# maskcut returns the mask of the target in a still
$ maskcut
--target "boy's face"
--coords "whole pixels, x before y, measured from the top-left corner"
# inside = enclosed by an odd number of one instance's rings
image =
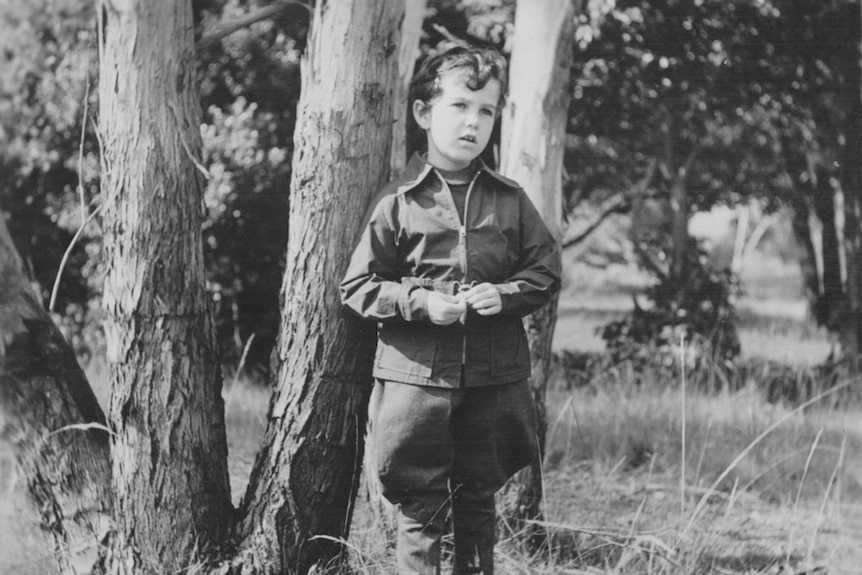
[[[501,88],[500,81],[491,78],[481,89],[474,91],[467,86],[465,75],[457,70],[442,74],[440,78],[442,93],[429,103],[416,100],[413,104],[414,117],[421,128],[426,131],[428,150],[428,162],[434,166],[446,170],[457,170],[466,168],[485,148],[490,138],[497,112]]]

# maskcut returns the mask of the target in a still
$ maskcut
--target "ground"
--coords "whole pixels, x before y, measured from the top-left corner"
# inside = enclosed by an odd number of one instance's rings
[[[690,396],[682,418],[677,387],[673,383],[635,391],[623,383],[573,390],[560,386],[549,395],[549,433],[545,472],[545,525],[551,545],[534,552],[525,550],[521,534],[503,535],[496,553],[501,575],[630,574],[814,574],[846,575],[862,573],[862,419],[858,410],[812,409],[800,413],[791,405],[768,405],[754,388],[705,397]],[[824,332],[809,324],[799,298],[767,297],[749,297],[739,302],[743,355],[813,366],[824,359],[831,348]],[[22,485],[18,482],[8,445],[0,443],[0,575],[48,575],[51,565],[43,536],[24,510]],[[241,497],[265,423],[268,394],[266,387],[242,379],[228,380],[225,392],[232,485],[235,502]],[[581,286],[570,286],[578,296],[563,299],[554,349],[602,350],[595,329],[632,306],[630,297],[620,293],[588,298]],[[348,548],[355,574],[392,574],[393,557],[391,519],[361,491]],[[779,422],[777,429],[758,441],[760,433]],[[680,495],[680,477],[685,475],[685,496]],[[98,371],[89,371],[93,381],[100,378]],[[682,466],[682,444],[688,448]]]

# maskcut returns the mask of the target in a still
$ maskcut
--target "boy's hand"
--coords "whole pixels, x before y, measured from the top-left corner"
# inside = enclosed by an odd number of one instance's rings
[[[494,315],[500,313],[502,309],[502,302],[500,293],[494,285],[486,282],[476,285],[464,294],[465,300],[468,306],[478,314],[484,316]]]
[[[438,325],[448,325],[453,323],[459,319],[467,310],[465,302],[461,297],[444,294],[432,291],[428,293],[427,302],[428,315],[431,322]]]

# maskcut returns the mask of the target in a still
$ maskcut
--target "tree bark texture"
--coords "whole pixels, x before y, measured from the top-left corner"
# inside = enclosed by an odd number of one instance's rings
[[[19,259],[0,213],[0,436],[12,446],[33,507],[50,537],[52,549],[39,551],[53,555],[58,574],[88,573],[98,561],[101,541],[109,531],[112,506],[108,433],[104,415],[71,348],[41,304],[22,271]]]
[[[302,87],[295,140],[286,271],[282,292],[282,324],[276,351],[275,381],[267,428],[242,505],[242,537],[248,558],[244,568],[249,573],[306,573],[313,565],[334,559],[343,547],[319,536],[339,538],[347,537],[359,475],[376,326],[363,324],[342,309],[338,289],[369,201],[384,182],[389,169],[392,132],[392,95],[396,81],[403,3],[387,0],[319,1],[316,5],[307,52],[302,62]]]
[[[419,43],[427,2],[426,0],[405,0],[405,13],[402,28],[402,39],[400,45],[398,60],[398,78],[393,96],[393,132],[391,152],[390,175],[395,177],[401,174],[404,170],[408,161],[407,128],[408,120],[411,113],[410,104],[407,100],[410,81],[413,75],[416,61],[419,55]]]
[[[514,45],[510,68],[510,86],[507,106],[503,113],[501,167],[502,172],[522,185],[559,244],[562,236],[562,175],[569,96],[569,80],[574,34],[575,16],[580,4],[571,0],[550,0],[539,3],[519,0],[516,11]],[[519,527],[527,520],[541,516],[542,480],[541,470],[546,430],[545,401],[551,358],[551,346],[556,320],[557,298],[553,302],[525,319],[532,357],[532,375],[531,384],[538,414],[540,458],[521,472],[500,493],[501,512]]]
[[[205,280],[201,233],[203,185],[199,160],[201,148],[199,100],[196,85],[191,1],[153,2],[145,0],[99,0],[100,59],[99,111],[102,158],[104,257],[107,267],[103,302],[111,389],[110,418],[117,434],[112,444],[116,534],[108,560],[111,572],[143,574],[176,572],[199,558],[194,555],[218,542],[230,527],[231,509],[221,382]]]
[[[427,4],[426,0],[405,0],[405,14],[401,31],[401,43],[398,60],[398,77],[392,99],[393,117],[393,133],[391,150],[390,177],[394,178],[402,174],[409,159],[407,126],[412,113],[408,99],[409,85],[419,53],[421,33]],[[375,516],[375,520],[385,528],[394,528],[396,519],[395,507],[384,498],[376,467],[376,448],[371,434],[366,433],[363,467],[364,487],[371,511]],[[367,430],[374,423],[369,420]]]

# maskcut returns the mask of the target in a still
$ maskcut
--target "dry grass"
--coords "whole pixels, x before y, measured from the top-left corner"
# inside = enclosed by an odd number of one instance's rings
[[[548,401],[550,426],[545,464],[545,510],[546,544],[536,551],[527,550],[521,533],[507,533],[496,546],[498,573],[504,575],[627,574],[858,573],[862,558],[862,419],[857,412],[818,406],[793,414],[792,407],[766,402],[754,384],[733,393],[689,394],[683,415],[677,381],[637,387],[628,384],[624,373],[609,374],[584,389],[552,391]],[[234,501],[239,502],[264,429],[269,393],[265,388],[243,380],[227,382],[225,390],[230,466]],[[372,575],[394,573],[394,535],[390,521],[361,493],[349,541],[344,543],[352,573]],[[751,335],[763,357],[775,357],[792,342],[800,342],[793,359],[803,364],[816,363],[825,345],[821,334],[795,319],[762,319],[753,314],[743,317],[742,331]],[[44,562],[9,553],[19,549],[11,525],[20,525],[19,509],[11,505],[10,463],[0,450],[0,487],[4,489],[0,511],[0,574],[21,575],[47,573]],[[594,328],[616,312],[612,308],[581,312],[571,308],[561,323],[557,347],[598,348]],[[755,444],[754,440],[781,419],[785,421]],[[685,461],[681,460],[683,420],[685,424]],[[444,540],[445,553],[451,553],[451,540]],[[686,482],[682,493],[679,482],[684,469]],[[704,504],[695,517],[695,508],[702,499]]]
[[[783,567],[791,570],[784,572],[857,573],[862,554],[862,427],[852,412],[812,410],[794,415],[791,409],[765,403],[754,389],[732,394],[689,397],[685,416],[687,431],[686,488],[681,495],[678,481],[682,470],[680,435],[682,416],[677,392],[634,388],[621,384],[554,394],[549,401],[551,429],[545,467],[546,495],[545,524],[549,537],[545,547],[535,552],[527,551],[517,533],[502,539],[496,549],[500,574],[599,574],[779,573]],[[352,572],[373,575],[394,572],[393,535],[388,521],[375,515],[371,506],[359,505],[348,547]],[[782,419],[782,423],[755,445],[752,441]],[[695,517],[696,505],[702,500],[706,503]],[[729,467],[740,454],[744,455],[735,466]],[[722,473],[727,477],[713,486]]]

